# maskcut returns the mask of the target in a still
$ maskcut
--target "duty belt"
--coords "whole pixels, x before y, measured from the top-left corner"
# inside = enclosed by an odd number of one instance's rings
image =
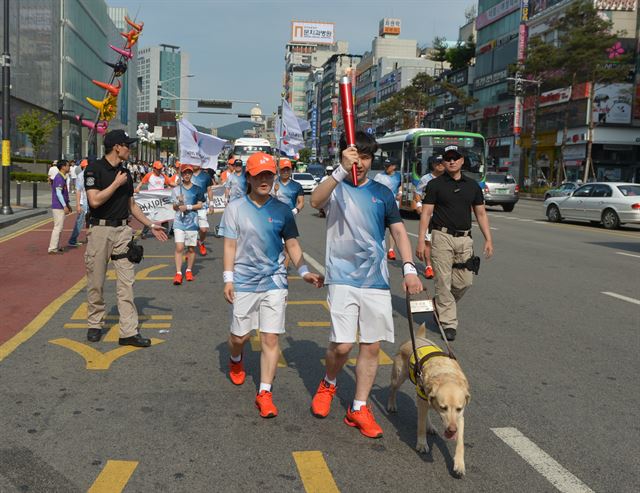
[[[89,224],[95,226],[104,226],[115,227],[126,226],[128,222],[128,219],[116,220],[92,218],[89,220]]]
[[[464,237],[466,236],[471,237],[471,230],[457,230],[449,229],[445,227],[441,226],[436,226],[434,225],[432,229],[441,231],[442,232],[446,234],[448,234],[454,237]]]

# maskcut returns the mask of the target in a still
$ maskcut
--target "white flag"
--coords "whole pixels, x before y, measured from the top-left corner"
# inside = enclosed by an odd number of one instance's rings
[[[180,161],[183,163],[196,165],[204,168],[217,169],[217,159],[224,146],[228,141],[205,133],[199,132],[187,119],[182,119],[178,121],[180,136],[179,140],[180,154]]]

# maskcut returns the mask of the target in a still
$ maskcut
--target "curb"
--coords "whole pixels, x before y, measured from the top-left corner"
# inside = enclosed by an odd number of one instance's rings
[[[6,216],[0,216],[0,229],[10,226],[19,222],[23,220],[42,215],[46,214],[49,210],[45,208],[39,208],[33,209],[20,211],[16,212],[12,215]]]

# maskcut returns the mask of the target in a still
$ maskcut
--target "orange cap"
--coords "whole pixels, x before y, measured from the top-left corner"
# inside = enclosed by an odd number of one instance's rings
[[[249,157],[247,161],[246,170],[251,176],[255,176],[262,172],[268,171],[276,175],[276,166],[274,158],[270,155],[262,152],[256,152]]]
[[[80,164],[81,168],[85,168],[89,163],[87,159],[82,159],[84,160],[81,160]]]
[[[281,158],[279,163],[280,169],[287,168],[292,168],[292,164],[290,160],[286,158]]]
[[[189,164],[182,164],[180,167],[180,171],[181,173],[185,171],[186,170],[194,171],[194,169],[193,165]]]
[[[155,161],[152,166],[156,169],[161,170],[165,167],[164,166],[160,161]]]

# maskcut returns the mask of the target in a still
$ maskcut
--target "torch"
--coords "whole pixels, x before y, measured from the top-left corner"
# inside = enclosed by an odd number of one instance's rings
[[[342,114],[344,123],[346,142],[348,147],[356,147],[355,136],[355,130],[353,104],[352,87],[349,77],[343,76],[339,85],[342,109]],[[357,168],[355,162],[351,169],[352,173],[352,180],[354,185],[358,186],[357,177]]]

